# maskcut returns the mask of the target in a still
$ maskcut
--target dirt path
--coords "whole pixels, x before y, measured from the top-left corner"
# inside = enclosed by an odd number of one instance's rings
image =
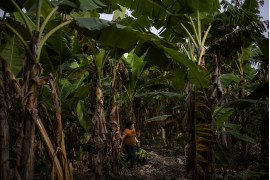
[[[160,151],[155,151],[151,150],[153,151],[147,151],[146,157],[147,157],[146,163],[142,165],[142,164],[137,165],[134,169],[130,170],[126,169],[123,169],[121,176],[122,179],[126,179],[147,180],[168,180],[179,179],[183,179],[185,172],[184,166],[183,157],[179,156],[170,156],[162,155]]]
[[[185,174],[184,157],[181,155],[175,150],[153,147],[146,147],[143,149],[147,150],[146,157],[146,162],[143,164],[137,164],[134,168],[130,170],[123,167],[122,171],[121,171],[119,176],[115,177],[110,176],[105,177],[104,180],[109,180],[113,179],[122,180],[185,180],[184,175]],[[74,175],[74,180],[90,180],[95,179],[93,171],[89,171],[81,174]]]

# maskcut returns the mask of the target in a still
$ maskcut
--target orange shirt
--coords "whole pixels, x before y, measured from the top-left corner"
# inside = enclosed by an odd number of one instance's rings
[[[126,134],[124,143],[128,145],[135,146],[136,146],[136,139],[135,141],[136,133],[135,128],[134,128],[131,130],[127,128],[126,128],[124,132],[124,134],[125,136]]]

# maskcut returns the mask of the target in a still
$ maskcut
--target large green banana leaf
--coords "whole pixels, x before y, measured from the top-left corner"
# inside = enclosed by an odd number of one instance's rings
[[[154,19],[161,18],[165,18],[167,7],[163,4],[161,0],[116,0],[116,4],[117,3],[124,7],[130,8],[130,9],[135,11],[136,14],[140,14],[148,16]]]
[[[55,6],[59,6],[59,11],[70,14],[69,13],[74,10],[77,11],[93,11],[101,8],[106,6],[106,4],[105,4],[99,0],[78,0],[74,1],[70,0],[55,0],[50,2]]]
[[[69,31],[68,27],[64,27],[54,33],[46,42],[46,44],[42,49],[40,61],[44,69],[45,74],[46,73],[53,72],[61,65],[70,59],[72,55],[71,50],[71,38],[72,34]],[[47,26],[48,31],[52,29],[58,25],[61,21],[60,22],[58,18],[54,20],[50,21]]]
[[[143,15],[148,16],[153,19],[157,19],[164,20],[165,16],[167,18],[166,14],[167,15],[176,15],[191,14],[195,12],[196,12],[197,8],[198,8],[200,12],[204,12],[208,13],[214,11],[215,11],[220,8],[220,5],[218,0],[183,0],[179,1],[169,0],[116,0],[117,3],[134,11],[133,15],[137,16],[138,15]]]
[[[239,83],[242,79],[239,77],[233,74],[224,74],[220,75],[220,80],[221,86],[224,90],[224,88],[228,87],[229,84],[234,81],[234,82]]]
[[[77,104],[76,112],[77,112],[78,117],[80,125],[86,130],[88,131],[88,129],[89,131],[92,125],[91,120],[87,112],[87,109],[84,103],[84,101],[80,100]]]
[[[20,20],[17,19],[17,14],[18,13],[13,13],[16,18],[16,20],[13,18],[7,17],[5,20],[6,24],[7,23],[15,29],[26,41],[30,41],[31,36],[30,35],[28,30],[24,24],[24,23],[21,17],[19,16],[21,15],[18,15],[20,18]],[[20,22],[22,23],[17,23]]]
[[[52,10],[52,6],[49,0],[41,0],[41,6],[40,15],[44,18],[46,18],[51,11]],[[24,4],[24,8],[25,8],[27,13],[34,14],[34,15],[36,14],[37,6],[38,1],[36,0],[26,0],[26,2]]]
[[[124,85],[126,92],[130,98],[131,99],[133,99],[136,93],[135,93],[137,85],[137,83],[141,75],[144,70],[146,63],[147,62],[143,61],[144,59],[144,57],[140,58],[132,51],[128,54],[127,59],[125,59],[123,60],[126,65],[126,67],[130,69],[131,75],[130,81],[126,82]]]
[[[91,17],[76,17],[75,20],[75,25],[77,30],[82,33],[89,38],[93,38],[98,41],[99,45],[103,48],[107,50],[112,50],[111,56],[117,58],[121,57],[123,53],[129,52],[136,46],[135,52],[139,57],[143,55],[147,50],[148,52],[145,57],[145,60],[156,65],[160,67],[167,67],[170,62],[171,62],[170,58],[166,57],[162,48],[163,44],[168,47],[174,47],[165,41],[160,39],[155,34],[149,33],[141,32],[135,29],[131,26],[121,25],[121,24],[97,18]]]
[[[186,58],[185,55],[175,50],[164,47],[163,46],[164,51],[177,63],[189,69],[188,72],[188,78],[190,83],[195,84],[201,87],[206,88],[209,86],[209,80],[205,78],[205,73],[199,70],[195,63],[192,61]]]
[[[16,75],[18,75],[21,71],[23,62],[23,58],[25,53],[24,47],[20,40],[14,35],[10,36],[8,34],[4,33],[2,33],[3,36],[6,42],[2,45],[0,47],[0,54],[7,62],[8,67],[12,70],[10,71]]]
[[[133,29],[131,27],[125,26],[105,20],[97,18],[89,17],[88,18],[84,17],[79,17],[77,18],[76,19],[76,25],[78,30],[83,33],[87,37],[96,39],[99,43],[100,46],[107,49],[113,49],[118,48],[121,53],[123,54],[123,53],[131,51],[137,43],[138,41],[138,33],[140,32],[137,32]]]

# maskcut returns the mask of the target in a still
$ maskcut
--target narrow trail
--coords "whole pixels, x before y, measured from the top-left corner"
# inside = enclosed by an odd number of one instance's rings
[[[148,149],[146,156],[146,160],[145,164],[139,164],[133,169],[132,170],[124,169],[121,175],[121,179],[151,180],[155,179],[156,180],[169,180],[184,179],[185,170],[184,163],[184,157],[179,155],[175,156],[167,152],[171,152],[165,149],[153,149],[149,150]]]
[[[172,150],[156,146],[143,147],[147,151],[146,155],[146,159],[145,163],[141,164],[136,164],[134,168],[130,170],[124,167],[122,169],[119,176],[115,177],[110,176],[104,177],[104,180],[109,180],[113,179],[120,180],[185,180],[184,176],[185,174],[185,167],[184,156],[179,154],[179,151],[176,149]],[[94,180],[95,178],[93,171],[89,171],[81,174],[74,175],[74,180]]]

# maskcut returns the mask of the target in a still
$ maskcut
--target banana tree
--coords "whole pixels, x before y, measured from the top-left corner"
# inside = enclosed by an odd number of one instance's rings
[[[16,38],[20,40],[25,49],[25,55],[23,59],[22,74],[23,83],[20,92],[18,92],[22,100],[22,105],[24,116],[23,124],[19,138],[17,142],[17,160],[16,177],[24,179],[33,179],[34,167],[34,151],[35,129],[36,127],[46,146],[50,155],[52,163],[55,169],[58,179],[72,179],[72,177],[66,155],[63,130],[61,121],[60,112],[57,112],[57,123],[59,138],[58,145],[62,152],[58,154],[59,159],[54,155],[55,151],[43,125],[41,120],[38,115],[37,105],[38,101],[37,98],[39,86],[45,82],[39,78],[42,70],[40,62],[41,52],[43,47],[49,38],[58,30],[72,22],[72,20],[68,20],[56,26],[49,31],[45,31],[46,26],[51,19],[55,14],[56,10],[60,7],[57,6],[53,8],[48,1],[36,1],[33,3],[29,1],[25,1],[23,4],[27,11],[32,11],[35,15],[35,21],[32,21],[26,13],[22,11],[22,6],[15,1],[12,0],[7,3],[7,6],[3,5],[3,9],[7,12],[9,12],[19,18],[25,26],[27,31],[18,31],[17,27],[10,24],[8,20],[2,21],[2,24],[14,34]],[[58,102],[57,101],[57,97],[53,98]],[[26,35],[20,33],[27,33]],[[43,18],[42,24],[40,23]]]
[[[135,121],[134,111],[133,106],[134,99],[136,95],[137,91],[137,84],[147,62],[143,61],[143,58],[139,58],[137,55],[132,52],[130,52],[127,57],[127,58],[124,62],[128,63],[126,64],[127,68],[131,68],[130,69],[131,74],[129,82],[123,86],[125,90],[125,93],[127,97],[127,116],[129,117],[127,117],[129,121]]]
[[[6,62],[5,60],[1,58],[0,63],[0,80],[1,84],[0,89],[1,104],[0,121],[0,128],[1,136],[0,143],[1,141],[0,148],[0,175],[1,179],[6,180],[10,179],[9,178],[10,167],[9,158],[9,122],[8,124],[9,118],[9,105],[10,107],[9,101],[11,89],[11,84],[9,76],[7,73],[6,68]]]

